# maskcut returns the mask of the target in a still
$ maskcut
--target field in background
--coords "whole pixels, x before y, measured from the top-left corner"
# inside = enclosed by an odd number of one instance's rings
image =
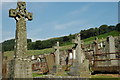
[[[26,54],[26,56],[36,55],[41,54],[54,52],[54,49],[52,48],[46,48],[48,49],[36,50],[28,50]],[[112,32],[107,33],[97,36],[99,40],[100,41],[105,40],[106,37],[111,35],[112,36],[118,36],[120,33],[120,32],[116,31],[112,31]],[[7,56],[9,58],[7,59],[12,59],[14,54],[14,52],[12,51],[6,51],[5,53],[4,51],[4,56]],[[60,50],[65,50],[70,49],[75,45],[73,44],[68,44],[70,45],[60,46]],[[84,39],[84,43],[87,44],[89,44],[93,42],[95,38],[96,37],[89,37],[91,38]]]

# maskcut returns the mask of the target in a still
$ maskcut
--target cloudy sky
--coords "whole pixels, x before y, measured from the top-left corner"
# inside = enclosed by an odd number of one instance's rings
[[[27,2],[27,9],[28,11],[33,13],[33,20],[31,21],[27,21],[27,37],[32,39],[33,41],[38,40],[42,40],[54,37],[58,37],[62,36],[76,33],[80,32],[80,30],[92,28],[97,27],[104,24],[111,25],[116,25],[118,22],[118,2]],[[1,41],[14,38],[15,36],[16,23],[14,19],[9,17],[9,9],[15,9],[16,7],[16,2],[10,2],[7,0],[8,2],[2,2],[2,39]],[[13,1],[15,0],[10,0]]]

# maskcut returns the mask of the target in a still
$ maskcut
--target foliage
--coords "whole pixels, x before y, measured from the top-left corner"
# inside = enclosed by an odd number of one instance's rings
[[[9,39],[11,40],[7,40],[1,43],[0,44],[2,44],[2,49],[3,53],[5,51],[10,51],[14,50],[15,40],[16,39]],[[31,39],[27,39],[27,43],[31,43],[33,41]]]
[[[81,30],[80,35],[81,33],[81,38],[84,39],[91,37],[100,35],[106,33],[116,30],[115,26],[111,26],[110,24],[110,26],[106,25],[102,25],[98,28],[92,28],[85,30]]]
[[[116,28],[117,31],[120,31],[120,23],[118,23],[115,28]]]

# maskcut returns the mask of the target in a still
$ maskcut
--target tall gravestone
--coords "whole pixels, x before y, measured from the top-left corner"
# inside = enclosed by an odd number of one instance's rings
[[[98,45],[98,38],[96,36],[94,43],[94,54],[99,54]],[[95,56],[94,55],[94,60],[101,59],[99,57]],[[94,66],[97,66],[98,64],[98,62],[94,61]]]
[[[60,55],[59,47],[59,43],[58,41],[56,46],[54,46],[55,52],[55,65],[59,65],[60,63],[60,59],[59,55]]]
[[[90,73],[89,72],[89,61],[85,59],[85,55],[82,50],[81,45],[81,41],[80,34],[77,34],[75,39],[73,39],[73,43],[75,44],[75,52],[73,52],[75,55],[75,59],[73,65],[70,69],[70,73],[68,73],[72,76],[78,76],[85,77],[89,77]]]
[[[110,36],[108,36],[106,41],[105,44],[105,53],[115,53],[116,52],[115,47],[115,42],[114,37]],[[117,66],[118,64],[118,60],[110,60],[112,61],[108,61],[107,64],[107,65],[112,66]],[[114,54],[108,54],[107,57],[107,59],[116,59],[116,55]]]
[[[107,37],[105,43],[104,52],[107,53],[109,53],[109,37]],[[108,66],[112,63],[109,61],[110,57],[110,56],[111,55],[107,54],[106,59],[108,59],[108,62],[107,60],[106,62],[107,67]]]
[[[56,75],[60,75],[64,74],[64,70],[62,70],[62,66],[60,64],[60,52],[59,48],[60,50],[59,43],[58,41],[55,47],[54,45],[55,53],[55,65],[53,67],[53,73]]]
[[[55,49],[55,64],[54,64],[52,73],[56,74],[57,72],[58,74],[58,68],[60,64],[60,59],[59,55],[60,57],[59,46],[59,42],[57,42],[56,46],[52,47]]]
[[[28,20],[32,20],[32,13],[28,12],[26,9],[26,3],[21,1],[19,2],[17,2],[17,8],[15,9],[10,9],[9,12],[9,16],[15,19],[16,21],[16,29],[15,44],[15,52],[14,56],[15,54],[14,60],[11,61],[10,66],[11,70],[10,68],[10,78],[32,78],[32,68],[31,61],[28,59],[27,59],[25,55],[27,51],[27,40],[26,25],[26,21]]]
[[[115,42],[114,37],[110,36],[109,37],[109,53],[115,53],[116,52],[115,49]],[[113,66],[117,66],[118,64],[118,60],[111,60],[111,65]],[[116,59],[116,54],[110,54],[110,59]]]

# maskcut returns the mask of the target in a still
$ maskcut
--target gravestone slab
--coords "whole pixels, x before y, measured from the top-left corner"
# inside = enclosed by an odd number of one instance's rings
[[[44,56],[46,57],[47,65],[48,65],[49,73],[52,73],[52,70],[55,63],[54,60],[54,56],[51,54],[49,55]]]

